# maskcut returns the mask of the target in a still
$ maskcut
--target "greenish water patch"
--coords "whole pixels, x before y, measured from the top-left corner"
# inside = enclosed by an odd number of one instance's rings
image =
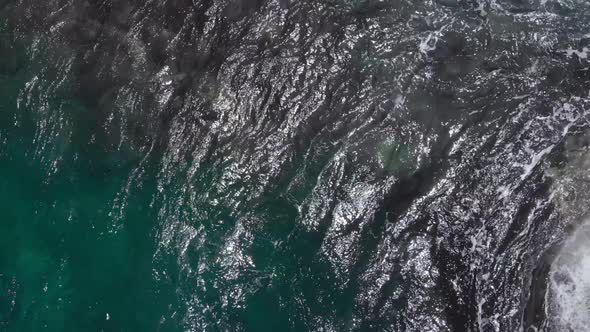
[[[190,177],[191,167],[176,167],[169,181],[162,180],[160,157],[145,156],[146,152],[130,145],[119,146],[120,134],[106,130],[98,119],[115,107],[113,102],[80,98],[74,91],[74,79],[67,71],[68,52],[56,55],[38,40],[20,44],[5,32],[2,36],[0,64],[0,208],[3,212],[0,235],[0,331],[179,331],[204,328],[213,331],[236,330],[256,331],[311,330],[316,323],[309,318],[321,316],[328,320],[350,319],[353,295],[349,289],[333,289],[338,280],[329,263],[316,255],[323,239],[321,232],[309,232],[301,227],[297,208],[313,190],[318,176],[335,148],[322,145],[305,157],[295,156],[293,166],[256,201],[246,202],[240,194],[242,183],[237,182],[221,191],[217,188],[223,168],[217,161],[205,162],[197,173]],[[240,204],[239,210],[233,210],[227,196],[233,193]],[[229,248],[238,247],[252,262],[247,263]],[[186,193],[187,178],[191,179],[193,193]]]
[[[378,156],[383,168],[386,172],[397,173],[403,175],[407,175],[415,166],[415,155],[414,148],[407,144],[399,143],[395,141],[385,141],[378,146]]]
[[[40,77],[39,89],[31,89],[31,97],[23,96],[23,90],[33,78],[31,70],[41,64],[26,63],[27,49],[3,34],[1,39],[0,76],[0,206],[2,213],[0,229],[0,331],[130,331],[155,330],[160,324],[161,313],[169,309],[171,301],[151,277],[154,246],[152,228],[156,219],[150,206],[151,192],[134,187],[126,196],[126,209],[120,218],[113,217],[119,208],[121,188],[125,188],[137,163],[125,161],[123,156],[112,152],[105,143],[93,135],[96,131],[86,115],[91,111],[78,100],[66,98],[67,90],[54,93],[48,98],[44,95],[52,92]],[[150,174],[141,179],[150,188]]]

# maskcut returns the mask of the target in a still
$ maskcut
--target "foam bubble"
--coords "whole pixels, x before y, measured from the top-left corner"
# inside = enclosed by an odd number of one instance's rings
[[[590,331],[590,326],[588,322],[590,318],[590,222],[588,222],[577,230],[564,246],[553,265],[550,276],[549,299],[549,316],[554,324],[558,326],[560,330],[585,331]]]

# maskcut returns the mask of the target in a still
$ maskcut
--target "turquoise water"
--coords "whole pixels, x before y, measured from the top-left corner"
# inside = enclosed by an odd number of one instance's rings
[[[153,227],[155,221],[149,195],[135,188],[126,198],[128,207],[124,216],[117,216],[121,189],[126,184],[133,162],[120,166],[106,150],[102,140],[91,137],[96,132],[87,117],[92,108],[81,101],[57,94],[45,99],[36,95],[47,92],[48,87],[41,84],[31,97],[38,100],[19,107],[19,96],[37,64],[27,62],[28,55],[23,46],[10,42],[10,37],[5,37],[2,52],[3,67],[0,77],[0,135],[2,142],[0,153],[0,204],[3,212],[0,227],[0,293],[0,320],[3,331],[81,331],[114,330],[135,331],[155,326],[160,318],[158,314],[167,309],[166,294],[159,294],[152,280],[152,261],[154,252]],[[40,119],[61,119],[60,123],[45,122],[48,134],[41,132]]]
[[[72,79],[55,88],[56,76],[62,74],[67,55],[58,54],[59,58],[43,47],[42,40],[18,41],[4,32],[0,81],[0,175],[0,207],[3,212],[0,228],[0,331],[182,331],[197,326],[212,330],[248,330],[253,331],[308,330],[318,323],[307,319],[310,313],[333,319],[350,317],[351,290],[331,287],[337,280],[329,265],[313,256],[322,242],[319,233],[302,231],[295,227],[298,216],[295,204],[309,194],[315,179],[321,168],[310,162],[304,171],[289,172],[273,186],[274,190],[234,211],[227,205],[209,203],[216,194],[223,203],[223,196],[241,190],[240,185],[218,193],[212,184],[220,178],[214,164],[194,176],[195,203],[181,209],[177,206],[186,169],[177,169],[165,189],[159,189],[161,159],[119,144],[116,135],[97,125],[96,114],[110,111],[110,106],[89,97],[85,99],[73,94]],[[187,239],[167,235],[174,226],[200,233],[198,242],[189,241],[188,253],[180,255],[178,247]],[[234,260],[227,244],[246,247],[249,262]],[[285,196],[287,186],[296,176],[299,184]],[[239,234],[243,221],[253,234]],[[309,313],[293,315],[303,304]]]

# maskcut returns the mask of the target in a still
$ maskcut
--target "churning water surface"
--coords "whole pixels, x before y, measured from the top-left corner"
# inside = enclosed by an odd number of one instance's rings
[[[590,194],[589,124],[590,114],[590,3],[580,0],[145,0],[0,0],[0,331],[590,331],[590,227],[587,223]]]

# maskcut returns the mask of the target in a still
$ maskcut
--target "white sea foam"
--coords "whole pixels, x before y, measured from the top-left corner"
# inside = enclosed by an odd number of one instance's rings
[[[590,331],[590,326],[588,322],[590,318],[590,222],[588,222],[577,230],[563,248],[553,266],[550,276],[549,295],[550,295],[549,316],[557,328],[564,330],[579,331]]]
[[[420,39],[419,48],[420,52],[424,55],[428,55],[428,53],[435,50],[436,49],[436,45],[439,39],[439,32],[431,32],[427,37],[423,38]]]
[[[565,49],[562,51],[569,57],[570,57],[574,55],[581,59],[588,59],[589,51],[590,53],[590,48],[585,47],[581,50],[582,51],[571,48]]]

